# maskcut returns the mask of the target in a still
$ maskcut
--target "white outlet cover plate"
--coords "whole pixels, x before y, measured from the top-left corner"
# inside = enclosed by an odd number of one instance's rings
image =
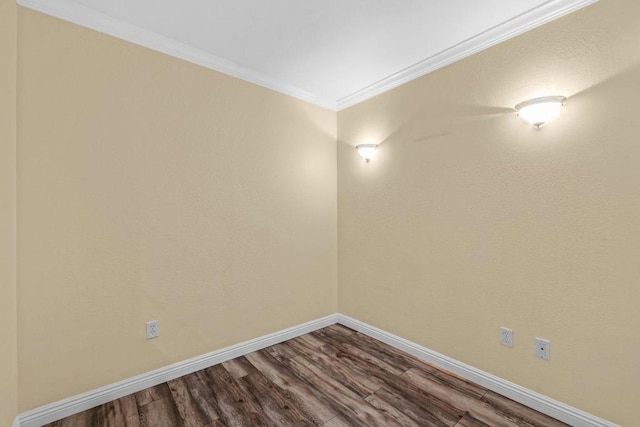
[[[149,339],[155,338],[159,336],[159,321],[155,320],[156,321],[152,321],[146,322],[146,338]]]
[[[500,330],[500,343],[505,346],[509,347],[513,347],[513,332],[510,328],[501,327]]]
[[[545,360],[549,360],[550,356],[550,341],[548,340],[536,337],[535,342],[536,347],[535,348],[535,353],[536,357]]]

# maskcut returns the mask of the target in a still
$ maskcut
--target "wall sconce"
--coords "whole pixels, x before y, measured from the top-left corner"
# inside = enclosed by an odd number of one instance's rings
[[[567,98],[563,96],[547,96],[521,102],[514,107],[518,115],[526,122],[537,128],[539,128],[556,116],[563,105]]]
[[[378,147],[378,144],[360,144],[362,145],[357,145],[356,148],[357,149],[360,156],[367,162],[368,162],[373,158]]]

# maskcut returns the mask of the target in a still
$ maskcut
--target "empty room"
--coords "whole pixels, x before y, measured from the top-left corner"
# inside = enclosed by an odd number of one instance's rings
[[[635,0],[520,0],[188,1],[0,0],[0,427],[75,426],[505,426],[639,426],[640,374],[640,118],[640,3]]]

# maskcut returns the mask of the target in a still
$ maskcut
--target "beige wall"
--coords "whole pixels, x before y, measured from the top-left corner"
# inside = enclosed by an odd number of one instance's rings
[[[13,0],[0,0],[0,426],[10,425],[16,413],[17,405],[17,352],[16,281],[16,108],[17,8]]]
[[[215,72],[22,8],[19,14],[18,158],[19,224],[18,233],[20,410],[25,410],[335,312],[337,307],[336,113]],[[160,320],[160,338],[148,341],[144,339],[145,320]]]
[[[338,113],[339,311],[514,382],[625,426],[637,423],[640,342],[637,328],[640,323],[640,154],[638,108],[640,89],[640,4],[634,0],[603,1],[349,109]],[[509,109],[518,102],[535,96],[560,93],[571,97],[558,119],[539,131],[525,124]],[[368,140],[382,143],[377,157],[368,165],[361,160],[353,147]],[[533,358],[535,336],[551,339],[551,360],[547,362]],[[499,326],[514,328],[515,346],[511,349],[498,345]]]
[[[633,326],[639,323],[640,194],[638,190],[640,146],[636,142],[640,124],[634,115],[640,68],[640,29],[636,21],[640,8],[633,0],[601,1],[597,4],[340,113],[335,113],[95,32],[23,9],[19,10],[18,117],[18,230],[19,410],[25,410],[336,311],[351,315],[487,371],[623,425],[632,425],[640,346]],[[2,248],[1,328],[0,381],[0,424],[14,417],[16,394],[15,239],[15,4],[3,0],[0,10],[2,86],[11,96],[0,100],[2,179],[0,229],[9,245]],[[571,96],[559,119],[537,132],[509,111],[517,101],[549,93]],[[375,161],[363,163],[352,146],[370,140],[383,143]],[[552,340],[552,361],[537,361],[532,355],[535,335]],[[512,350],[497,344],[499,325],[514,328],[516,345]],[[160,319],[161,338],[144,341],[144,321]],[[336,271],[336,172],[339,180],[339,267]]]

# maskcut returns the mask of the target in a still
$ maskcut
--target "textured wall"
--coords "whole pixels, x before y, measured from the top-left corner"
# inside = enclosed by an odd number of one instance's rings
[[[16,282],[16,102],[17,12],[15,3],[11,0],[0,0],[0,426],[10,425],[16,413],[17,403],[17,351]]]
[[[18,160],[19,203],[18,256],[19,370],[20,410],[25,410],[335,312],[337,307],[336,154],[336,113],[29,10],[19,10]],[[159,319],[160,338],[144,341],[144,322]]]
[[[637,424],[640,341],[637,328],[640,323],[640,166],[640,122],[637,116],[640,87],[640,4],[634,0],[603,1],[377,97],[338,113],[339,311],[514,382],[623,425]],[[539,131],[525,124],[510,110],[517,102],[537,96],[557,93],[571,96],[560,117]],[[354,145],[369,141],[382,142],[377,158],[367,165],[358,157]],[[551,360],[547,362],[533,358],[535,336],[551,339]],[[511,349],[498,345],[500,325],[514,328],[515,346]]]

